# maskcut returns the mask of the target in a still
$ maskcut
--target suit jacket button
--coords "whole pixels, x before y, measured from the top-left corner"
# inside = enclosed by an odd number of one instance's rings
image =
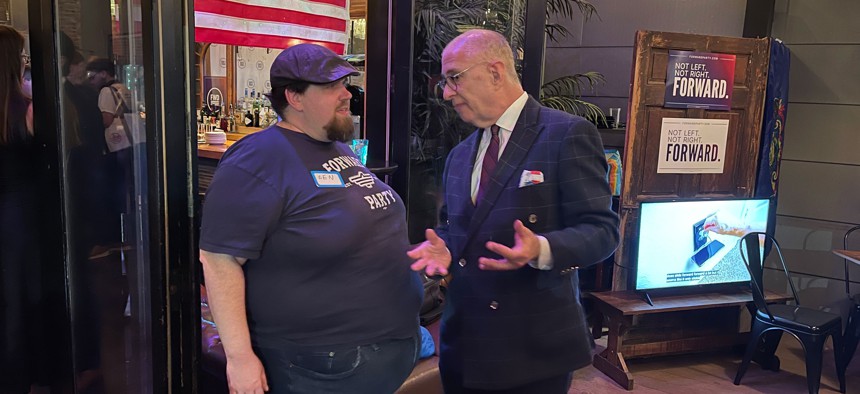
[[[537,223],[537,215],[533,214],[530,214],[528,218],[528,221],[533,224],[536,223]]]
[[[458,262],[458,264],[462,267],[464,267],[466,264],[467,263],[465,258],[461,258]]]
[[[490,309],[495,310],[497,310],[499,306],[499,303],[496,301],[491,301],[491,303],[489,305]]]

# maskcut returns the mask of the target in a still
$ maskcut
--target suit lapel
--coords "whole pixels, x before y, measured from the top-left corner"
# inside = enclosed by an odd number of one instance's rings
[[[480,139],[481,139],[482,129],[476,129],[464,142],[468,144],[464,152],[469,155],[465,158],[465,162],[468,163],[468,171],[463,173],[463,176],[460,184],[458,187],[458,194],[462,196],[468,196],[469,198],[462,199],[464,200],[463,212],[473,212],[474,206],[471,201],[471,181],[476,162],[476,157]]]
[[[530,96],[516,124],[500,158],[494,174],[485,195],[484,201],[478,201],[475,211],[472,215],[467,237],[467,242],[473,237],[494,206],[499,196],[514,173],[526,156],[534,141],[543,127],[537,122],[540,109],[540,104]],[[478,143],[476,141],[471,160],[473,170]]]
[[[475,208],[471,201],[471,175],[474,169],[475,163],[475,158],[478,146],[478,138],[481,134],[479,129],[463,140],[457,148],[457,156],[452,158],[447,164],[454,167],[448,169],[449,172],[456,172],[461,175],[446,186],[452,189],[445,193],[451,195],[461,196],[461,198],[447,199],[449,217],[453,215],[459,215],[464,217],[471,218]],[[454,245],[449,245],[451,252],[457,255],[461,254],[465,243],[461,243],[456,251]],[[463,168],[462,173],[458,168]]]

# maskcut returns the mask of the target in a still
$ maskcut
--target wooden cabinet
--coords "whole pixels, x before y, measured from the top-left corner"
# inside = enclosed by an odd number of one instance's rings
[[[624,162],[625,169],[623,207],[636,207],[639,202],[654,199],[717,197],[750,197],[754,186],[767,70],[768,39],[753,39],[705,36],[676,33],[646,32],[640,31],[637,35],[635,50],[636,57],[630,110],[631,115],[625,147]],[[702,109],[663,108],[666,85],[666,71],[669,50],[683,50],[732,54],[736,55],[731,111],[710,111]],[[657,174],[656,169],[662,118],[682,118],[726,119],[730,120],[724,169],[723,174]]]
[[[616,254],[616,261],[620,266],[632,268],[634,242],[637,238],[639,204],[643,201],[656,200],[746,197],[752,196],[754,191],[764,98],[767,76],[769,42],[767,38],[757,39],[707,36],[677,33],[638,31],[635,44],[634,65],[628,124],[623,157],[623,189],[621,201],[621,229],[623,242]],[[664,107],[669,50],[732,54],[736,56],[730,111],[668,108]],[[657,168],[662,122],[665,118],[729,119],[729,127],[725,149],[724,172],[717,174],[697,174],[657,173]],[[627,275],[630,270],[616,270],[613,280],[613,290],[627,289]]]

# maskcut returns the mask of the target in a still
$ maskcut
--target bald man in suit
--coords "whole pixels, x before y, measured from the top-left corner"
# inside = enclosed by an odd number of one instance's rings
[[[488,30],[470,30],[453,39],[443,51],[441,89],[462,119],[478,129],[450,152],[443,175],[444,199],[438,228],[426,232],[427,240],[408,253],[415,261],[412,268],[430,275],[451,275],[441,329],[440,369],[446,393],[567,393],[574,371],[591,363],[593,345],[579,298],[578,269],[603,261],[615,251],[619,240],[617,215],[611,210],[611,194],[606,178],[607,168],[602,143],[595,126],[583,118],[545,107],[524,92],[515,72],[512,49],[502,35]]]

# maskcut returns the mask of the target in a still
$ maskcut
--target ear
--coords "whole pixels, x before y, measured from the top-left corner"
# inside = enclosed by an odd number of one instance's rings
[[[489,66],[492,78],[493,83],[496,84],[501,81],[503,75],[505,75],[505,68],[503,63],[499,61],[490,64]]]
[[[285,92],[284,92],[286,100],[289,106],[299,111],[303,111],[303,95],[285,88]]]

